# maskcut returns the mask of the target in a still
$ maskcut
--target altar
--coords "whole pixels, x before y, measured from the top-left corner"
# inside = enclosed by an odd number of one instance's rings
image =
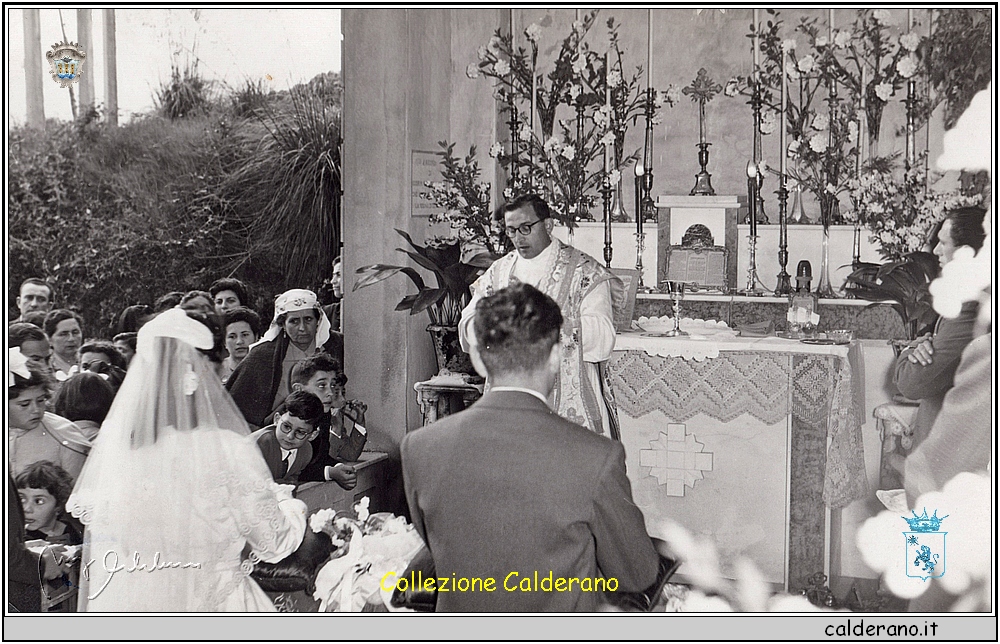
[[[750,558],[773,586],[795,590],[806,587],[808,577],[818,572],[830,575],[830,515],[868,493],[861,428],[864,405],[864,369],[857,340],[848,345],[809,345],[787,339],[727,337],[703,341],[625,333],[618,336],[617,347],[607,367],[617,401],[628,474],[651,536],[662,536],[662,520],[671,520],[713,540],[723,562],[723,574],[734,577],[733,564],[741,557]],[[678,580],[685,580],[685,567],[679,569]]]

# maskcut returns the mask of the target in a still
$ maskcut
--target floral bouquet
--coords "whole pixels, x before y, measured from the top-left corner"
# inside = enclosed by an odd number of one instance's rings
[[[401,574],[415,553],[423,547],[423,541],[413,527],[402,518],[389,513],[369,514],[369,498],[365,497],[353,507],[353,516],[326,509],[316,512],[310,519],[310,528],[315,532],[324,532],[330,536],[335,549],[329,560],[316,575],[314,599],[320,601],[319,612],[359,612],[368,604],[378,604],[382,602],[380,581],[389,573],[396,571]]]

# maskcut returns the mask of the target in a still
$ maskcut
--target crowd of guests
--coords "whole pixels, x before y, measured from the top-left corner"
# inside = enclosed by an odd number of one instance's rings
[[[142,328],[167,311],[179,311],[211,331],[214,347],[203,351],[224,395],[243,416],[244,423],[276,483],[294,485],[306,481],[332,481],[348,491],[356,486],[357,475],[351,463],[357,461],[367,440],[364,402],[345,399],[346,376],[343,369],[343,339],[327,313],[340,313],[336,307],[322,306],[314,292],[296,288],[275,297],[275,312],[268,329],[263,329],[247,288],[238,278],[217,279],[207,290],[167,293],[153,303],[128,306],[117,317],[110,338],[91,337],[85,320],[70,306],[58,307],[54,286],[40,278],[29,278],[21,284],[16,302],[20,315],[9,324],[8,433],[9,496],[19,501],[9,524],[17,552],[8,547],[12,562],[22,561],[25,575],[11,574],[11,606],[17,610],[39,610],[39,585],[50,590],[71,572],[58,547],[38,553],[38,545],[79,546],[85,526],[67,511],[67,501],[92,449],[101,443],[102,426],[114,406],[143,341]],[[135,402],[122,399],[116,403],[125,407]]]

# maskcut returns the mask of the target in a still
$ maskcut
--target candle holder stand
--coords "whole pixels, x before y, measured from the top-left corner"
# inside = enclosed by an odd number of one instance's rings
[[[698,158],[701,168],[700,172],[696,175],[696,184],[689,194],[692,196],[713,196],[716,194],[711,184],[711,176],[706,169],[709,159],[709,149],[710,143],[705,142],[698,144],[699,149]]]
[[[610,268],[613,255],[612,240],[611,198],[612,188],[608,183],[608,179],[606,177],[601,190],[603,205],[605,236],[603,253],[606,267]]]
[[[787,209],[788,191],[785,184],[786,180],[782,175],[778,192],[779,210],[779,244],[778,259],[780,271],[777,277],[777,284],[774,292],[775,296],[786,296],[791,294],[792,290],[790,280],[790,276],[787,272],[788,255],[787,244]]]
[[[770,292],[759,278],[756,263],[756,247],[758,235],[748,235],[748,260],[747,285],[745,289],[739,292],[740,295],[751,296],[762,296]]]
[[[637,292],[642,293],[648,293],[652,292],[652,289],[644,284],[643,275],[643,264],[642,257],[645,247],[645,242],[646,232],[637,232],[635,235],[637,243],[637,250],[636,269],[638,272],[638,283]]]
[[[753,160],[755,167],[759,167],[757,174],[757,189],[755,198],[756,204],[756,222],[762,224],[768,224],[769,220],[765,212],[762,187],[764,180],[764,171],[759,166],[761,158],[761,132],[763,99],[760,90],[759,80],[755,80],[753,92],[750,103],[752,108],[754,121]],[[757,75],[755,71],[755,79]]]
[[[520,181],[519,172],[519,155],[518,132],[519,120],[516,105],[514,99],[513,94],[509,94],[508,99],[508,106],[509,117],[507,124],[509,128],[511,144],[511,154],[512,160],[510,164],[511,172],[511,186],[516,194],[518,191]]]

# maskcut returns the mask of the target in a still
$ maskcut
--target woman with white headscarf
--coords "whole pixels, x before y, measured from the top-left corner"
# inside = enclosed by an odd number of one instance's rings
[[[228,378],[226,386],[248,423],[255,428],[266,426],[274,412],[282,403],[291,390],[289,379],[290,372],[295,363],[324,351],[343,364],[343,336],[332,331],[330,321],[320,307],[315,292],[303,289],[292,289],[276,297],[274,315],[270,327],[259,342],[251,346],[249,353]]]
[[[275,611],[273,603],[249,576],[256,561],[277,562],[295,551],[301,543],[306,527],[306,505],[291,497],[292,487],[275,484],[257,446],[248,439],[249,429],[229,395],[224,390],[206,354],[217,342],[209,328],[178,309],[169,309],[141,328],[137,340],[137,353],[66,507],[86,525],[79,602],[80,611],[146,612]]]

